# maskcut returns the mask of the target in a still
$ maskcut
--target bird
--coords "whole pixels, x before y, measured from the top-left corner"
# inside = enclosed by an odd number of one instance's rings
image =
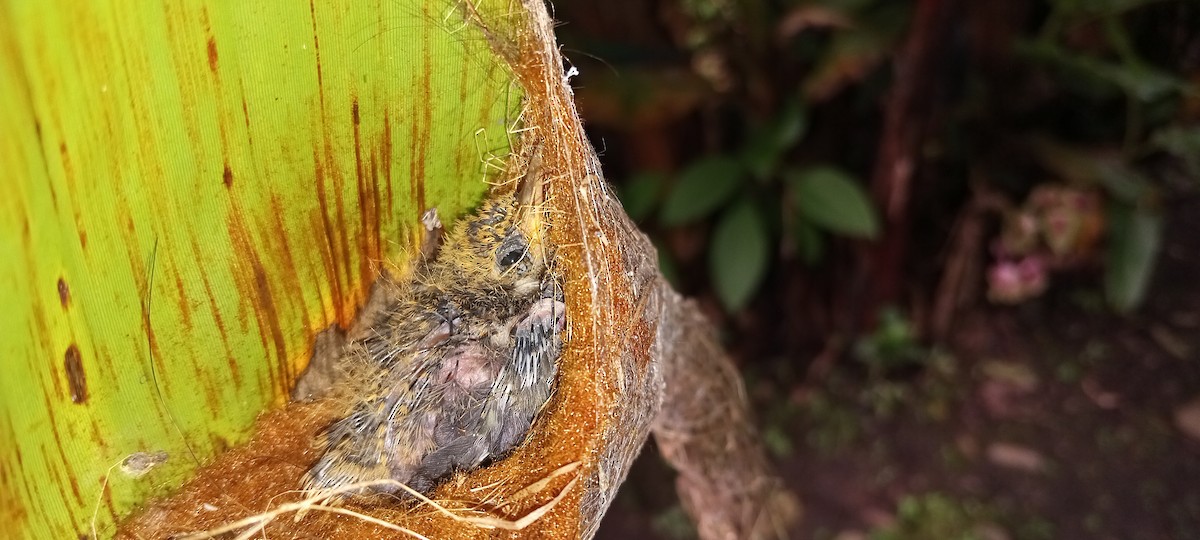
[[[408,280],[382,280],[376,284],[382,297],[357,337],[350,337],[336,357],[328,395],[335,405],[335,420],[317,435],[315,442],[322,454],[306,473],[303,483],[309,493],[334,493],[352,484],[391,479],[425,495],[453,472],[470,470],[501,458],[520,444],[553,392],[566,317],[560,280],[551,267],[552,251],[544,245],[541,217],[527,188],[488,196],[474,213],[461,220],[447,233],[435,255],[417,264]],[[391,482],[350,490],[349,495],[391,494],[404,496],[406,492]]]

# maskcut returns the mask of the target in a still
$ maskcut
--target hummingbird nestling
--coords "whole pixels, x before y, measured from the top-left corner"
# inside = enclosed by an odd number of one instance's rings
[[[541,217],[526,194],[507,193],[488,197],[477,211],[451,228],[434,258],[419,263],[407,281],[381,280],[380,300],[364,331],[344,346],[334,362],[334,380],[329,392],[338,407],[338,418],[318,436],[324,453],[306,474],[305,485],[311,491],[322,491],[369,480],[394,479],[420,492],[429,492],[437,482],[455,471],[465,471],[505,455],[523,440],[535,417],[551,395],[565,319],[560,286],[547,263],[549,256],[542,242]],[[374,488],[378,492],[398,492],[394,489]]]

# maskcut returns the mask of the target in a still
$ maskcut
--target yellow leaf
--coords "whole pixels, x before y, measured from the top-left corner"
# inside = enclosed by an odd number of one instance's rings
[[[435,205],[446,220],[474,204],[484,192],[486,175],[503,163],[522,95],[479,31],[447,4],[417,0],[294,2],[58,0],[45,2],[0,2],[0,166],[0,290],[7,303],[0,316],[0,519],[8,537],[67,538],[111,530],[111,524],[147,497],[166,493],[219,451],[246,438],[256,414],[281,402],[308,357],[313,335],[332,322],[348,323],[374,277],[392,261],[403,261],[418,235],[420,212]]]

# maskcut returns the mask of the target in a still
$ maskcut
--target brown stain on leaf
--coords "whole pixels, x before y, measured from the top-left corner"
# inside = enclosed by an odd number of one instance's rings
[[[230,340],[228,327],[217,304],[210,280],[207,273],[201,271],[200,275],[208,305],[208,313],[212,313],[213,321],[219,333],[224,350],[230,375],[235,386],[240,387],[243,381],[240,368],[234,356]],[[193,256],[199,260],[201,252],[196,236],[192,235],[190,239]]]
[[[175,300],[173,308],[180,316],[180,322],[184,335],[189,335],[194,331],[193,318],[193,309],[188,291],[184,282],[182,273],[178,272],[172,272],[174,286],[176,290],[176,294],[167,297]],[[182,268],[175,259],[174,251],[168,250],[168,261],[171,268]]]
[[[414,146],[411,150],[412,158],[409,179],[409,199],[417,202],[416,207],[419,214],[427,210],[424,198],[424,188],[426,148],[425,138],[422,133],[420,122],[412,122],[409,139]]]
[[[215,78],[219,81],[219,58],[217,45],[212,30],[210,19],[207,8],[202,8],[201,13],[201,17],[206,37],[206,48],[208,65]]]
[[[274,245],[276,265],[273,275],[282,277],[285,283],[301,283],[299,268],[293,250],[291,237],[284,235],[279,239],[278,243]],[[287,230],[284,220],[285,213],[285,206],[277,196],[273,194],[270,199],[270,224],[266,227],[272,227],[276,230]],[[306,306],[300,304],[300,312],[303,319],[303,328],[314,328],[310,313]]]
[[[43,400],[48,414],[50,430],[56,443],[52,446],[58,453],[58,457],[51,457],[48,452],[48,448],[42,447],[43,460],[47,463],[58,463],[64,466],[71,463],[67,458],[67,450],[59,431],[60,422],[56,416],[48,393],[43,393]],[[64,491],[64,486],[69,483],[75,501],[82,506],[84,501],[80,487],[78,475],[74,474],[68,474],[66,479],[61,479],[54,484],[62,495],[61,500],[65,502],[69,500]],[[66,508],[72,515],[72,521],[75,521],[72,506],[67,504]],[[52,474],[58,475],[58,468],[50,468]],[[74,508],[83,508],[80,505]]]
[[[416,202],[416,210],[418,216],[427,210],[425,194],[426,161],[428,154],[428,143],[430,132],[430,108],[424,105],[430,100],[429,90],[432,76],[432,68],[429,48],[422,48],[421,78],[422,82],[416,87],[424,94],[414,100],[410,122],[411,128],[408,141],[414,146],[410,149],[411,161],[409,179],[410,200]]]
[[[426,131],[417,139],[420,145],[419,159],[421,174],[414,176],[416,180],[416,209],[423,214],[429,208],[425,204],[425,165],[428,161],[428,152],[430,152],[430,140],[433,136],[433,107],[421,107],[421,125]],[[421,65],[421,83],[419,87],[423,95],[421,101],[427,103],[433,101],[429,91],[433,88],[433,61],[430,47],[421,47],[422,60]]]
[[[209,58],[209,70],[212,70],[212,74],[216,74],[220,65],[217,61],[217,43],[212,36],[209,36],[208,46]]]
[[[312,35],[314,47],[314,56],[317,73],[317,82],[318,90],[322,112],[322,117],[324,117],[325,100],[324,91],[322,65],[320,55],[319,39],[317,25],[317,17],[315,11],[315,0],[310,0],[310,12],[312,28]]]
[[[62,166],[65,180],[69,186],[74,183],[75,177],[71,157],[65,142],[60,142],[59,147],[59,152],[60,162]],[[52,200],[56,207],[58,203],[54,180],[48,183]],[[53,177],[47,176],[48,179]]]
[[[257,322],[262,350],[267,351],[274,349],[275,357],[268,370],[268,375],[275,390],[285,394],[292,382],[286,372],[288,359],[287,342],[284,338],[281,323],[281,317],[277,309],[274,293],[271,288],[263,262],[263,255],[254,244],[240,215],[236,213],[229,226],[229,234],[236,252],[242,255],[238,263],[249,263],[251,270],[250,275],[246,277],[244,269],[237,265],[233,268],[241,296],[253,305],[252,313]]]
[[[246,132],[247,142],[252,146],[253,144],[250,118],[248,110],[248,106],[244,92],[241,96],[241,104]]]
[[[88,398],[88,394],[87,383],[80,352],[76,344],[72,343],[67,349],[64,355],[64,369],[68,383],[71,401],[76,404],[82,404],[86,402]]]
[[[346,291],[349,286],[348,280],[343,280],[343,274],[349,276],[349,271],[342,266],[349,264],[349,251],[344,240],[343,225],[341,207],[341,182],[330,178],[325,173],[325,165],[317,150],[313,148],[313,171],[317,181],[317,204],[321,210],[317,227],[325,238],[322,258],[325,268],[325,276],[329,277],[330,291],[334,297],[332,301],[337,311],[337,322],[343,325],[349,324],[349,318],[339,306],[346,306],[348,297]],[[334,194],[336,206],[330,204],[329,195]],[[330,213],[336,210],[337,216]]]
[[[383,124],[384,128],[380,138],[380,158],[383,169],[383,177],[386,191],[384,200],[387,202],[387,216],[395,216],[393,184],[392,179],[392,152],[393,148],[390,116],[386,108],[383,113]]]
[[[232,446],[227,438],[216,435],[212,435],[211,440],[214,453],[219,455],[229,450]]]
[[[377,260],[379,256],[379,245],[371,241],[378,237],[368,233],[379,230],[379,209],[378,192],[369,186],[370,180],[367,176],[366,168],[364,164],[358,100],[353,98],[351,110],[353,122],[353,132],[355,163],[356,185],[359,204],[358,214],[359,218],[358,253],[366,260]],[[361,283],[368,283],[373,280],[374,274],[369,264],[360,264],[360,277]]]
[[[232,171],[227,161],[224,165],[222,177],[222,181],[224,185],[227,189],[232,187],[234,177]]]
[[[69,287],[64,278],[60,277],[57,282],[57,291],[61,306],[65,309],[69,307],[71,297]]]
[[[0,498],[0,517],[2,517],[6,526],[11,527],[15,530],[24,530],[28,519],[28,514],[21,501],[17,499],[17,487],[15,483],[11,483],[7,478],[0,477]]]
[[[214,38],[210,35],[207,40],[207,54],[209,69],[215,74],[217,74],[219,67],[219,60],[217,47]]]
[[[325,131],[322,149],[314,148],[313,155],[316,167],[318,200],[322,213],[323,232],[326,238],[330,258],[326,262],[326,269],[332,271],[329,276],[336,292],[334,305],[337,309],[337,322],[344,326],[349,324],[354,314],[354,302],[357,298],[354,291],[356,287],[352,266],[359,257],[352,257],[352,243],[350,237],[354,232],[348,225],[348,215],[345,198],[346,181],[339,168],[326,166],[337,162],[337,155],[329,131]],[[332,202],[328,199],[332,194]]]
[[[385,256],[382,240],[383,219],[385,219],[381,214],[381,207],[385,204],[381,198],[380,171],[379,157],[372,151],[370,162],[370,176],[368,184],[371,188],[373,217],[371,221],[373,227],[363,232],[371,237],[368,239],[373,241],[374,249],[371,253],[371,261],[380,260]]]
[[[56,490],[60,499],[64,501],[71,500],[66,490],[67,481],[63,477],[63,473],[58,467],[52,467],[48,469],[50,477],[48,484]],[[71,522],[79,522],[79,516],[75,513],[81,508],[66,506],[66,512],[69,517]],[[49,462],[53,459],[48,452],[44,451],[42,453],[43,460]],[[72,477],[70,484],[77,485]]]
[[[102,493],[104,503],[102,505],[107,511],[107,512],[114,523],[119,523],[122,518],[122,516],[117,513],[112,494],[112,489],[105,489]]]
[[[342,281],[339,276],[339,259],[339,252],[336,238],[333,231],[327,192],[329,188],[327,184],[324,165],[314,149],[314,177],[316,181],[316,195],[319,208],[318,218],[313,225],[314,229],[322,234],[325,240],[321,255],[324,268],[330,287],[332,298],[332,303],[336,306],[344,305],[345,297],[342,287]]]

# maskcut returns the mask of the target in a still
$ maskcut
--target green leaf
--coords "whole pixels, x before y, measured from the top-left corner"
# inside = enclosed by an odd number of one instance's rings
[[[875,239],[879,232],[879,220],[866,192],[851,176],[841,170],[830,167],[817,167],[804,170],[791,172],[788,176],[793,192],[798,211],[803,219],[835,233],[858,238]]]
[[[1065,181],[1082,185],[1100,185],[1112,197],[1125,203],[1134,204],[1146,197],[1151,191],[1153,183],[1145,174],[1131,166],[1121,156],[1089,150],[1061,143],[1050,139],[1034,138],[1029,142],[1040,164]]]
[[[796,248],[801,260],[807,265],[814,266],[819,263],[824,255],[825,245],[825,240],[821,232],[810,222],[797,215],[793,231]]]
[[[225,447],[245,441],[261,411],[281,404],[308,357],[314,335],[333,322],[349,323],[384,261],[407,263],[423,210],[436,206],[447,223],[480,200],[488,173],[508,154],[508,131],[523,101],[505,63],[494,56],[482,32],[436,2],[390,0],[380,5],[351,1],[273,2],[117,0],[2,2],[0,12],[0,157],[6,173],[0,184],[0,280],[9,308],[0,311],[0,440],[0,536],[19,538],[77,538],[97,532],[110,538],[114,521],[150,497],[164,495]],[[168,459],[140,476],[116,466],[129,456],[159,455]]]
[[[870,73],[892,53],[894,43],[875,29],[867,27],[857,27],[836,33],[822,57],[807,76],[803,84],[803,95],[808,99],[815,102],[823,102],[830,99],[845,88],[859,82]]]
[[[646,171],[635,174],[625,181],[620,191],[621,201],[628,215],[635,221],[641,221],[647,218],[658,204],[660,194],[666,179],[662,173],[651,171]]]
[[[773,124],[774,137],[778,146],[785,149],[793,146],[801,140],[808,128],[808,114],[800,100],[792,100],[784,106]]]
[[[1187,91],[1191,88],[1186,82],[1173,74],[1139,62],[1116,63],[1066,50],[1055,44],[1042,41],[1024,41],[1018,43],[1016,48],[1019,53],[1031,59],[1043,62],[1061,72],[1067,82],[1077,85],[1081,79],[1099,82],[1113,86],[1142,102],[1149,102],[1170,93]]]
[[[743,199],[724,213],[718,222],[714,231],[709,254],[709,264],[716,292],[723,305],[730,311],[735,311],[743,307],[758,289],[766,273],[769,254],[769,234],[759,209],[750,199]]]
[[[795,446],[787,432],[778,426],[769,426],[763,429],[762,436],[764,444],[773,455],[778,458],[785,458],[794,454]]]
[[[781,156],[801,139],[807,128],[808,118],[805,110],[798,100],[794,100],[784,106],[773,120],[753,131],[741,154],[741,158],[750,172],[759,180],[766,180],[777,170]]]
[[[1088,58],[1089,67],[1100,77],[1112,82],[1142,102],[1147,102],[1169,93],[1185,91],[1188,87],[1186,82],[1167,71],[1156,69],[1148,65],[1137,63],[1130,63],[1118,64],[1106,63]]]
[[[741,153],[741,159],[754,178],[760,181],[766,180],[777,167],[781,152],[772,135],[765,130],[761,130],[752,134]]]
[[[1130,10],[1136,9],[1143,6],[1164,1],[1165,0],[1055,0],[1050,3],[1057,9],[1062,10],[1064,14],[1068,14],[1076,16],[1083,15],[1118,15]]]
[[[1127,312],[1137,307],[1144,299],[1154,268],[1162,238],[1163,221],[1160,214],[1141,208],[1123,204],[1113,204],[1109,211],[1110,236],[1104,280],[1106,295],[1110,304],[1119,312]]]
[[[679,177],[668,196],[660,217],[664,225],[673,226],[686,224],[705,217],[722,206],[736,192],[745,172],[737,161],[727,156],[715,156],[700,160],[687,168]]]
[[[1146,175],[1118,157],[1111,156],[1109,157],[1097,157],[1090,166],[1095,175],[1094,180],[1100,184],[1115,199],[1132,204],[1144,199],[1153,191],[1153,181]]]
[[[1151,138],[1151,145],[1155,148],[1169,154],[1182,161],[1187,168],[1187,172],[1196,180],[1200,180],[1200,126],[1169,126],[1155,132]]]

